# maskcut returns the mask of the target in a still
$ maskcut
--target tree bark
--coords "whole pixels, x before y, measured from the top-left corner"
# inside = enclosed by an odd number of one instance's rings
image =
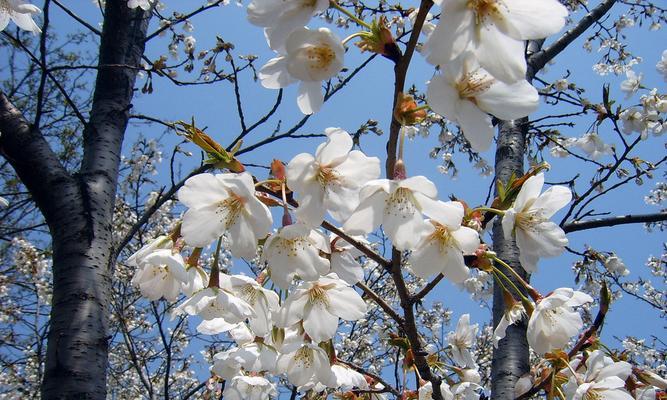
[[[89,120],[84,129],[84,154],[80,170],[73,174],[65,170],[37,127],[31,126],[5,95],[0,92],[0,151],[10,163],[30,192],[45,218],[52,236],[53,258],[53,293],[47,345],[45,372],[41,393],[43,399],[106,399],[106,373],[108,361],[108,329],[111,268],[113,264],[112,222],[123,137],[128,121],[137,69],[143,53],[149,14],[140,9],[130,10],[125,1],[107,1],[100,47],[99,66]]]
[[[514,388],[518,379],[529,371],[529,348],[526,336],[527,320],[508,326],[505,338],[500,341],[498,347],[493,353],[491,374],[492,378],[491,394],[493,400],[505,400],[514,398]],[[516,121],[501,121],[499,125],[499,131],[495,163],[496,179],[506,184],[513,173],[517,178],[523,174],[523,162],[526,146],[527,117]],[[492,231],[493,249],[501,260],[503,260],[522,276],[527,282],[530,278],[520,265],[518,249],[513,238],[505,239],[500,218],[496,218]],[[493,326],[496,327],[502,318],[505,310],[505,304],[501,285],[497,282],[495,277],[493,296]],[[514,276],[507,271],[506,276],[514,281],[517,287],[521,287]],[[502,270],[502,266],[496,265]]]

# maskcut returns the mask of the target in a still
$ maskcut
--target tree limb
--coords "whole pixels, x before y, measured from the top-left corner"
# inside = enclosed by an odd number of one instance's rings
[[[667,220],[667,212],[658,212],[660,213],[644,214],[630,214],[626,215],[582,221],[575,221],[564,224],[562,228],[566,233],[605,227],[609,227],[618,225],[638,223],[647,223],[665,221]]]

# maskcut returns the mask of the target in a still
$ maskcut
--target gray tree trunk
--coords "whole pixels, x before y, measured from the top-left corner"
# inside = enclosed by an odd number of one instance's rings
[[[493,353],[491,376],[492,376],[491,392],[493,400],[505,400],[514,398],[514,388],[517,380],[523,375],[529,371],[529,348],[526,337],[527,321],[522,322],[508,327],[505,338],[500,341],[498,347]],[[500,121],[495,163],[496,178],[506,184],[512,174],[519,178],[523,173],[523,161],[526,148],[525,140],[528,120],[526,118],[516,121]],[[501,218],[496,218],[492,231],[493,249],[501,259],[512,267],[528,282],[529,277],[520,265],[518,249],[513,238],[506,240],[504,236],[501,224]],[[493,327],[497,326],[503,316],[505,308],[502,287],[494,280],[493,303]],[[505,274],[516,283],[517,287],[521,287],[510,273]]]
[[[83,160],[79,172],[72,174],[65,170],[37,127],[31,126],[5,95],[0,92],[0,151],[11,164],[43,213],[52,237],[53,255],[53,293],[44,378],[41,393],[43,399],[106,399],[106,373],[108,361],[108,330],[111,269],[114,255],[111,230],[122,142],[129,116],[136,74],[143,52],[149,15],[141,10],[130,10],[125,1],[107,1],[100,47],[99,66],[90,116],[83,133]]]

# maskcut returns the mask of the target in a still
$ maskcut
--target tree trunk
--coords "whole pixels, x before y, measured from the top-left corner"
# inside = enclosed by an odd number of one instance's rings
[[[491,376],[492,380],[491,392],[493,400],[505,400],[514,398],[514,389],[517,379],[529,371],[529,348],[526,337],[527,321],[508,326],[505,338],[500,341],[498,347],[493,353]],[[525,138],[528,118],[515,121],[500,121],[495,165],[496,178],[506,184],[513,173],[517,178],[523,174],[523,161],[526,148]],[[492,233],[493,243],[493,250],[497,253],[498,257],[512,267],[528,282],[528,275],[520,266],[518,249],[513,238],[505,240],[500,218],[496,218]],[[496,327],[502,318],[505,309],[502,286],[494,280],[493,303],[493,326]],[[510,273],[505,274],[514,281],[517,287],[522,287]]]
[[[11,164],[43,213],[52,237],[53,255],[53,294],[47,346],[45,372],[41,393],[43,399],[105,399],[108,356],[108,330],[111,268],[113,264],[112,222],[122,143],[129,116],[137,69],[143,54],[149,15],[140,9],[130,10],[125,1],[107,1],[99,54],[98,71],[90,116],[83,133],[84,149],[82,165],[78,173],[72,174],[65,170],[37,127],[32,127],[4,94],[0,93],[0,151]]]

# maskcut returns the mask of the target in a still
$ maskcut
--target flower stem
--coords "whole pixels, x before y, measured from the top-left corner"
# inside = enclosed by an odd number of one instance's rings
[[[503,261],[496,256],[491,254],[492,259],[500,264],[510,271],[513,276],[517,279],[528,292],[531,297],[536,301],[540,300],[542,297],[540,293],[538,292],[521,277],[513,268]]]
[[[372,28],[369,24],[359,18],[343,7],[338,4],[337,2],[332,0],[331,2],[330,0],[330,6],[338,10],[347,16],[359,25],[369,30],[373,29]]]
[[[256,187],[258,187],[266,184],[273,183],[279,184],[283,181],[279,179],[267,179],[258,182],[253,185]]]
[[[495,275],[499,277],[504,279],[521,298],[522,302],[529,302],[529,300],[513,282],[500,270],[497,267],[493,266],[492,267]],[[505,285],[501,285],[505,288],[506,288]]]
[[[505,212],[505,211],[493,208],[481,206],[473,209],[472,212],[478,211],[489,212],[493,213],[500,216],[504,216]]]
[[[214,257],[213,263],[211,269],[211,274],[210,274],[208,287],[211,288],[216,287],[214,288],[219,288],[219,257],[221,249],[222,239],[222,235],[218,240]]]
[[[344,39],[343,39],[342,43],[343,45],[347,44],[347,42],[355,38],[355,37],[359,37],[363,36],[368,32],[362,31],[351,34]]]

